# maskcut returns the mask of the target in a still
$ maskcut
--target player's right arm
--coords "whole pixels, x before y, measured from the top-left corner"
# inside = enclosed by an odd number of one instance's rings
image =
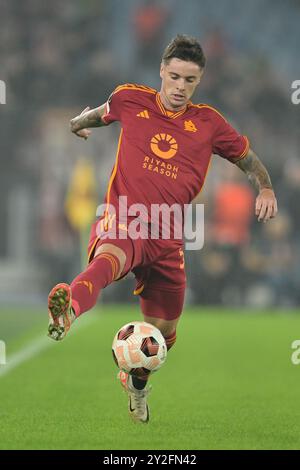
[[[125,84],[117,87],[111,94],[105,104],[91,110],[88,107],[83,110],[79,116],[77,116],[70,121],[71,131],[81,138],[87,139],[91,133],[89,128],[105,126],[117,121],[122,122],[122,116],[124,107],[124,103],[126,100],[127,93],[137,88],[137,86],[130,84]]]
[[[90,128],[100,127],[106,125],[102,119],[102,117],[106,112],[106,103],[92,110],[91,111],[89,107],[85,108],[81,113],[81,114],[71,119],[70,124],[71,132],[72,132],[79,137],[87,139],[91,133]]]

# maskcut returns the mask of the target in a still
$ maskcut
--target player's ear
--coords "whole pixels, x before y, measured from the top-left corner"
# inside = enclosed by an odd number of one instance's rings
[[[199,84],[202,78],[204,72],[204,68],[200,68],[200,72],[198,84]]]
[[[203,73],[204,73],[204,69],[202,67],[200,70],[200,74],[199,74],[197,82],[196,87],[198,87],[202,79]]]
[[[161,62],[160,71],[160,78],[163,78],[164,70],[164,64],[165,63]]]

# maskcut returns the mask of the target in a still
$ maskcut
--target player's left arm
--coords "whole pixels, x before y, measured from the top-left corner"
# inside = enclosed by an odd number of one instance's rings
[[[106,124],[102,121],[102,117],[106,111],[106,103],[96,108],[91,110],[88,106],[82,111],[80,115],[73,118],[70,122],[71,133],[72,132],[79,137],[87,139],[91,133],[90,128],[100,127]]]
[[[247,176],[249,180],[258,192],[258,195],[256,199],[255,209],[255,213],[258,218],[258,221],[266,221],[276,216],[278,210],[276,197],[273,189],[270,177],[267,170],[258,157],[250,148],[246,156],[240,160],[234,162]]]

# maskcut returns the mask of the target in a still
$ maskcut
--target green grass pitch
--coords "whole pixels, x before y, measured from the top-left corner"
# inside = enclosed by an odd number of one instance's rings
[[[152,392],[149,399],[152,419],[148,425],[134,424],[129,418],[127,412],[127,398],[116,379],[117,370],[111,355],[112,338],[119,327],[131,320],[142,319],[136,306],[103,306],[81,318],[73,328],[74,332],[59,344],[49,340],[49,346],[0,377],[0,449],[184,449],[300,449],[300,409],[299,405],[300,367],[291,363],[291,343],[300,337],[300,315],[296,313],[273,312],[233,312],[217,309],[187,308],[179,324],[177,343],[171,351],[163,368],[152,377]],[[7,341],[7,359],[35,342],[46,331],[47,319],[37,312],[19,312],[12,310],[0,313],[0,339]],[[29,318],[31,327],[27,329]]]

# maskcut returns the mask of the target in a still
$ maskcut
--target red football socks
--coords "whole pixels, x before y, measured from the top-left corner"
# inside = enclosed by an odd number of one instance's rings
[[[78,275],[71,284],[72,296],[72,307],[77,317],[83,313],[91,309],[96,303],[101,289],[103,289],[115,279],[118,274],[120,268],[120,264],[117,257],[108,253],[101,253],[89,264],[85,271]]]
[[[135,388],[139,390],[140,390],[144,389],[147,383],[149,376],[145,375],[144,377],[140,377],[132,376],[132,383]],[[174,332],[169,336],[165,337],[166,344],[167,346],[167,350],[169,351],[176,341],[176,330],[174,330]]]
[[[171,335],[166,337],[165,335],[165,339],[168,352],[175,343],[176,341],[176,329]]]

